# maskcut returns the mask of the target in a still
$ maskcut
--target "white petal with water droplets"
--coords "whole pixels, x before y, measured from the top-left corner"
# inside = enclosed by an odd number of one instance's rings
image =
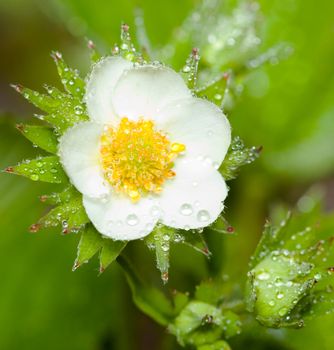
[[[183,100],[177,101],[165,107],[160,113],[156,121],[161,129],[168,133],[172,141],[182,143],[186,145],[186,150],[185,155],[188,157],[204,159],[215,167],[219,167],[225,156],[231,141],[231,130],[229,122],[221,109],[212,103],[206,100],[198,98],[191,98]]]
[[[227,195],[228,190],[224,180],[217,170],[203,161],[185,159],[183,160],[178,160],[174,168],[176,175],[172,180],[166,182],[159,199],[162,215],[161,222],[166,225],[172,227],[186,229],[193,229],[205,227],[209,225],[217,219],[223,208],[223,202]]]
[[[112,93],[115,86],[120,77],[125,70],[130,68],[134,65],[132,63],[120,57],[106,57],[95,64],[91,73],[87,80],[85,100],[90,119],[95,121],[98,123],[112,124],[119,119],[117,119],[113,110],[112,103]]]
[[[159,215],[155,215],[154,210],[157,207],[153,200],[146,197],[141,199],[134,204],[129,198],[122,195],[112,193],[107,200],[96,199],[85,196],[83,196],[83,203],[88,216],[98,231],[102,234],[116,240],[132,240],[141,238],[147,236],[153,229],[158,220]]]
[[[180,75],[167,67],[159,66],[145,65],[128,70],[123,73],[115,87],[113,95],[113,104],[115,112],[121,117],[125,116],[136,121],[140,116],[148,119],[155,119],[160,110],[168,104],[178,99],[183,98],[191,97],[191,93],[184,82]]]
[[[101,197],[107,195],[109,192],[110,186],[105,183],[99,159],[99,139],[102,132],[102,126],[91,122],[84,122],[76,125],[66,131],[59,141],[59,153],[60,159],[65,171],[74,185],[81,193],[94,197]]]

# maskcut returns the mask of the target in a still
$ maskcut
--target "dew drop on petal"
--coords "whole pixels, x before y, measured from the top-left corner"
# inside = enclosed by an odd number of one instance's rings
[[[198,221],[202,222],[206,222],[210,220],[210,215],[208,211],[206,210],[200,210],[197,215],[197,217]]]
[[[187,203],[183,204],[180,208],[180,213],[185,216],[188,216],[192,214],[193,213],[193,209],[191,205]]]
[[[138,217],[134,214],[130,214],[126,219],[126,223],[131,226],[134,226],[138,224],[139,222],[139,221]]]
[[[150,212],[151,212],[152,217],[158,217],[160,215],[161,211],[159,207],[158,206],[154,206],[152,207]]]

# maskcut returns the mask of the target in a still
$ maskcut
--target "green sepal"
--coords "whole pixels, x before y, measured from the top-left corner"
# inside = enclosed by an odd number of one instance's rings
[[[55,62],[57,67],[58,73],[60,77],[62,83],[66,91],[73,96],[81,100],[85,93],[85,83],[83,79],[79,75],[78,71],[69,67],[65,62],[62,57],[61,53],[57,52],[52,52],[51,55]]]
[[[229,74],[227,73],[223,73],[217,78],[211,82],[200,88],[196,90],[195,91],[195,92],[198,97],[205,98],[215,103],[216,105],[221,106],[228,89]]]
[[[213,231],[219,233],[231,235],[231,234],[235,233],[235,232],[234,228],[230,225],[228,223],[222,215],[220,215],[216,220],[216,221],[211,224],[208,228]]]
[[[108,238],[104,238],[95,228],[92,224],[88,224],[82,231],[82,235],[78,246],[77,255],[73,268],[74,271],[83,264],[88,262],[96,253],[101,252],[99,256],[100,264],[100,272],[102,273],[118,256],[125,247],[128,242],[122,241],[115,241]]]
[[[200,283],[200,285],[196,286],[195,297],[196,300],[208,303],[214,305],[216,305],[220,303],[223,299],[223,292],[221,286],[222,281],[214,280],[205,280]]]
[[[181,237],[181,243],[185,244],[208,257],[210,257],[211,253],[205,240],[202,233],[198,231],[194,230],[196,231],[182,231],[179,233]]]
[[[25,137],[35,145],[46,151],[50,153],[56,154],[57,152],[58,143],[57,138],[52,129],[48,127],[44,126],[18,124],[17,128]]]
[[[259,156],[261,149],[256,147],[246,148],[241,138],[237,136],[232,139],[231,145],[224,160],[219,169],[220,174],[221,173],[225,180],[231,180],[237,177],[240,167],[251,163],[256,160]]]
[[[222,340],[219,341],[212,344],[208,344],[202,345],[198,347],[197,346],[197,350],[231,350],[231,348],[228,343]]]
[[[49,114],[44,116],[40,116],[39,119],[44,120],[54,126],[58,133],[63,133],[70,127],[80,122],[86,121],[89,119],[87,115],[85,107],[80,100],[69,95],[56,90],[56,88],[52,88],[53,93],[51,94],[56,95],[57,93],[60,103],[59,108],[53,111]]]
[[[54,112],[56,110],[60,107],[61,103],[61,101],[55,99],[50,96],[38,92],[30,89],[18,84],[16,85],[12,84],[11,86],[18,92],[27,100],[38,108],[45,112],[50,113]]]
[[[201,232],[197,231],[193,231],[179,230],[165,226],[161,224],[158,224],[149,236],[145,237],[145,242],[148,248],[155,251],[157,266],[161,273],[162,282],[166,283],[168,282],[169,258],[169,252],[172,244],[176,244],[181,243],[189,246],[199,252],[207,256],[210,256],[210,252]]]
[[[102,56],[97,50],[95,44],[92,40],[88,39],[87,42],[87,46],[89,50],[90,54],[90,59],[92,63],[95,63],[99,61],[102,57]]]
[[[126,24],[122,24],[121,27],[121,33],[120,38],[121,42],[119,47],[117,46],[114,47],[113,52],[115,54],[119,54],[124,58],[129,61],[133,62],[137,61],[140,57],[136,51],[135,47],[133,44],[129,31],[129,26]]]
[[[66,183],[68,180],[66,175],[63,169],[57,156],[51,156],[47,157],[41,157],[36,159],[30,160],[25,161],[15,166],[7,167],[5,170],[6,172],[24,176],[34,181],[39,181],[53,183]]]
[[[198,66],[200,58],[199,54],[199,50],[197,48],[193,48],[191,53],[186,61],[186,65],[182,68],[181,72],[188,86],[191,90],[195,89],[197,81],[198,71]]]
[[[189,300],[189,293],[183,293],[175,290],[174,292],[173,290],[173,299],[174,311],[175,315],[178,315],[184,307],[188,304]]]
[[[102,247],[100,255],[100,271],[101,273],[117,258],[120,253],[125,247],[128,243],[125,241],[116,241],[106,238],[104,238],[102,243]]]
[[[79,192],[77,195],[73,196],[66,202],[52,209],[44,216],[40,219],[38,223],[41,228],[53,227],[62,226],[63,233],[66,234],[72,232],[78,232],[83,226],[89,222],[89,219],[83,206],[82,201],[82,196]]]
[[[60,204],[67,203],[74,197],[80,195],[80,194],[75,188],[73,185],[68,185],[70,186],[65,187],[63,191],[61,192],[56,192],[46,195],[42,195],[40,198],[41,201],[47,203],[47,204],[56,205]]]
[[[47,113],[46,115],[35,115],[41,120],[46,121],[56,128],[57,133],[63,133],[68,128],[78,123],[89,119],[86,112],[86,109],[80,98],[61,92],[56,88],[45,85],[48,95],[37,92],[19,85],[13,85],[16,91],[20,93],[30,102],[43,111]]]
[[[174,239],[175,231],[174,229],[158,224],[150,235],[145,238],[145,242],[150,249],[154,249],[155,251],[157,267],[160,271],[162,280],[166,284],[168,280],[169,261],[169,257],[170,243]]]

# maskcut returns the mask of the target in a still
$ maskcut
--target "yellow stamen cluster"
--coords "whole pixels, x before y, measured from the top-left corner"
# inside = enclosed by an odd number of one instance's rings
[[[175,172],[172,169],[174,160],[181,152],[185,151],[185,145],[178,143],[171,143],[167,137],[161,132],[156,130],[154,123],[150,120],[139,119],[138,121],[132,121],[124,116],[117,128],[111,127],[106,128],[101,137],[100,155],[105,177],[116,191],[128,195],[133,201],[137,201],[144,195],[150,192],[154,193],[158,193],[162,191],[162,186],[166,180],[175,176]]]

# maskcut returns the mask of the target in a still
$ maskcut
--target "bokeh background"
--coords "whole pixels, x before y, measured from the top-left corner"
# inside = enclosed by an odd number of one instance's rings
[[[245,72],[242,78],[243,91],[228,112],[235,135],[239,135],[250,145],[263,145],[264,150],[260,160],[244,169],[238,179],[232,182],[225,215],[239,233],[233,237],[209,236],[215,257],[209,262],[186,247],[175,248],[172,252],[171,279],[165,290],[179,289],[185,291],[209,275],[243,276],[247,270],[247,262],[257,242],[265,219],[276,205],[291,206],[306,204],[297,200],[311,187],[318,184],[325,189],[326,211],[334,208],[334,3],[329,0],[260,0],[259,31],[262,52],[278,43],[289,43],[294,53],[279,62],[274,61],[257,69]],[[26,179],[0,173],[0,349],[17,350],[60,349],[82,350],[179,349],[174,339],[133,307],[130,293],[120,270],[116,264],[98,278],[97,261],[86,265],[75,272],[71,271],[79,238],[75,235],[61,236],[57,230],[44,231],[37,234],[28,234],[27,229],[45,210],[37,196],[55,190],[54,186],[35,184]],[[148,35],[155,48],[163,47],[180,35],[176,30],[199,3],[194,0],[171,0],[167,1],[147,0],[0,0],[0,164],[2,168],[39,153],[14,128],[16,122],[30,119],[37,111],[10,88],[9,83],[19,83],[40,90],[43,83],[58,84],[56,70],[49,55],[51,50],[60,50],[71,65],[77,67],[85,74],[88,69],[89,61],[84,38],[89,36],[104,50],[118,41],[120,23],[124,21],[134,27],[135,13],[140,8],[143,14]],[[334,348],[334,316],[326,316],[308,324],[307,328],[296,331],[270,331],[256,327],[234,341],[234,349],[317,349],[330,350]],[[141,272],[162,288],[153,258],[140,242],[132,246],[133,259]],[[169,62],[176,69],[181,68],[193,38],[182,46],[182,39],[178,44],[179,50],[169,56]],[[227,70],[237,56],[233,56],[219,68]],[[238,5],[238,1],[225,1],[232,10]],[[224,62],[224,50],[216,57]]]

